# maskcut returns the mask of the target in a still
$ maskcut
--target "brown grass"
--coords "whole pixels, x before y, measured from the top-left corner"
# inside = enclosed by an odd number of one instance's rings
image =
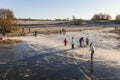
[[[116,29],[118,30],[115,29],[110,31],[110,32],[119,34],[120,36],[120,28]]]
[[[74,27],[68,28],[54,27],[46,27],[44,28],[24,28],[24,30],[23,32],[23,28],[20,28],[18,32],[11,33],[7,33],[3,36],[11,37],[18,36],[26,36],[26,34],[30,33],[34,33],[36,31],[41,34],[45,34],[58,33],[72,32],[79,32],[85,30],[99,30],[104,28],[100,27]],[[29,32],[29,30],[30,30],[30,31]]]
[[[30,33],[32,33],[36,31],[39,33],[44,34],[58,33],[63,32],[63,30],[67,31],[68,32],[73,32],[71,31],[76,32],[77,32],[85,30],[98,30],[103,29],[101,27],[97,28],[99,27],[83,27],[77,28],[79,27],[73,28],[75,27],[71,28],[67,28],[53,27],[48,27],[44,28],[30,28]],[[24,33],[29,33],[29,28],[24,28]],[[22,32],[22,29],[19,31]]]
[[[11,44],[20,43],[24,41],[18,40],[6,39],[7,40],[2,40],[0,41],[0,45],[4,45]]]
[[[109,31],[102,31],[104,32],[111,33],[115,33],[119,35],[120,35],[120,28],[116,29],[118,30],[114,29]],[[109,35],[111,36],[101,36],[108,39],[115,38],[119,40],[120,40],[120,36],[115,36]]]

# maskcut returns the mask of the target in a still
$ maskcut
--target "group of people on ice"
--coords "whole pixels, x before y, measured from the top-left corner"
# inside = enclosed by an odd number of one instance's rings
[[[79,40],[79,45],[80,47],[84,47],[89,45],[89,39],[88,38],[84,39],[84,37],[81,37]],[[74,46],[76,42],[75,43],[75,39],[76,38],[72,37],[72,42],[71,40],[72,48],[73,50],[74,48]],[[65,37],[64,44],[66,46],[68,42],[66,38]]]
[[[89,51],[91,51],[91,60],[93,60],[93,55],[94,55],[94,46],[93,46],[93,43],[89,43],[89,39],[87,38],[84,39],[84,37],[82,37],[79,39],[79,45],[80,47],[84,47],[89,45],[90,49]],[[74,47],[76,42],[75,42],[75,38],[73,36],[71,41],[71,48],[74,49]],[[64,45],[66,46],[68,42],[67,39],[65,38],[65,40],[64,40]],[[90,45],[89,44],[90,44]]]

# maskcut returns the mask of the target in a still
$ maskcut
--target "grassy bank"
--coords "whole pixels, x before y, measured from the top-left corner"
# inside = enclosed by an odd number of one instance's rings
[[[25,28],[23,29],[21,28],[20,32],[28,33],[32,33],[36,31],[39,33],[44,34],[58,33],[64,32],[62,33],[67,32],[79,32],[85,30],[99,30],[103,28],[101,27],[73,27],[69,28],[55,27],[46,27],[44,28]]]
[[[30,33],[35,33],[33,32],[37,31],[37,33],[44,34],[59,33],[72,32],[79,32],[85,30],[99,30],[104,28],[100,27],[73,27],[69,28],[55,27],[46,27],[44,28],[20,28],[18,32],[11,33],[7,33],[3,36],[10,37],[21,36],[25,36]]]
[[[6,39],[4,40],[0,40],[0,45],[4,45],[13,44],[24,42],[20,40],[18,40]]]

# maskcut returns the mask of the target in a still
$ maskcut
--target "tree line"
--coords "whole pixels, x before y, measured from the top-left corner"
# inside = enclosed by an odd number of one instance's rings
[[[109,14],[105,14],[99,13],[100,14],[95,14],[91,20],[95,22],[99,22],[103,20],[107,20],[105,21],[109,20],[112,20],[112,18]],[[116,22],[114,23],[119,23],[120,25],[120,15],[117,15],[114,21]]]
[[[106,13],[102,14],[104,13],[97,13],[99,14],[94,14],[92,18],[91,17],[91,21],[93,21],[95,23],[103,22],[107,21],[112,20],[112,18],[109,14],[104,14]],[[84,24],[84,19],[76,19],[74,15],[72,19],[73,24]],[[116,24],[120,24],[120,15],[117,15],[115,19],[116,20],[113,20]]]

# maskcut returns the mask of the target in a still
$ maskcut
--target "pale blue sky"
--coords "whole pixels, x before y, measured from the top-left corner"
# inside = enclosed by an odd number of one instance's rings
[[[72,18],[72,16],[75,16],[76,18],[91,19],[92,16],[96,13],[106,13],[110,14],[113,18],[118,14],[120,14],[120,0],[0,0],[0,8],[6,8],[11,9],[14,13],[15,17],[20,18],[27,18],[31,17],[29,18],[42,19],[51,19],[62,18],[60,19],[65,18]]]

